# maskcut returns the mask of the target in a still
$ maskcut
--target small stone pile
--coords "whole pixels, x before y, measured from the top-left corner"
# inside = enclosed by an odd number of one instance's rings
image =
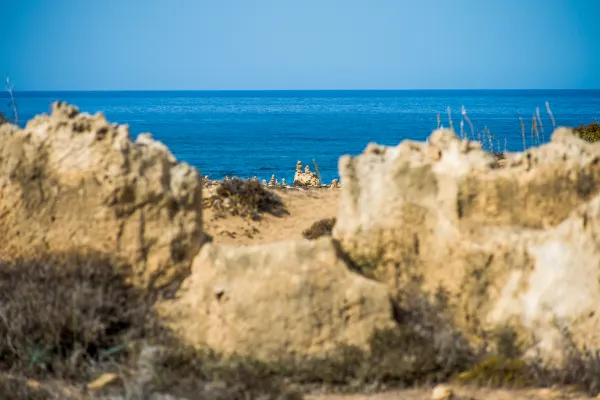
[[[296,172],[294,176],[294,181],[292,186],[309,187],[320,187],[321,183],[316,173],[310,171],[310,167],[307,165],[305,166],[305,170],[306,171],[302,172],[302,162],[298,160],[296,167]]]

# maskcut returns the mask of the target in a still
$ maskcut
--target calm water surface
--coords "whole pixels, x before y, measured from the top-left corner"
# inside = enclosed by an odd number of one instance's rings
[[[329,182],[338,176],[337,163],[341,154],[359,154],[369,142],[394,146],[404,139],[424,140],[437,125],[437,114],[441,114],[442,125],[448,126],[447,107],[451,107],[455,129],[460,130],[461,106],[465,107],[477,131],[488,127],[495,137],[495,148],[519,150],[523,147],[519,116],[520,112],[526,124],[528,146],[532,145],[530,133],[532,115],[539,106],[545,140],[550,135],[552,124],[544,103],[549,102],[557,124],[574,126],[600,119],[600,91],[537,91],[519,90],[514,91],[268,91],[98,92],[16,92],[21,120],[28,120],[36,114],[49,111],[51,103],[58,100],[67,101],[90,113],[102,111],[110,121],[129,125],[132,137],[142,132],[151,132],[156,139],[165,143],[177,158],[199,168],[203,174],[215,179],[231,176],[269,178],[273,173],[291,183],[297,160],[312,164],[316,158],[324,180]],[[7,111],[5,100],[0,109]],[[465,122],[465,131],[470,134],[470,129]]]

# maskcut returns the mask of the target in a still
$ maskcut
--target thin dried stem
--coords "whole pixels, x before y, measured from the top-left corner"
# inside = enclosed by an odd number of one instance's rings
[[[551,119],[552,123],[554,129],[556,129],[556,125],[554,117],[550,107],[549,102],[546,102],[545,105],[546,105],[546,109]]]
[[[545,142],[545,137],[544,132],[543,125],[540,114],[539,107],[536,107],[536,114],[537,120],[541,134],[542,140],[542,142]]]
[[[494,152],[494,146],[491,132],[487,126],[485,126],[484,131],[487,132],[487,135],[490,147],[490,152]]]
[[[527,151],[526,150],[526,142],[525,125],[523,119],[520,113],[519,112],[519,117],[521,128],[523,144],[523,152]]]
[[[470,119],[467,114],[466,110],[464,106],[462,106],[462,114],[465,119],[469,125],[470,127],[472,140],[475,140],[475,136],[474,127]]]
[[[451,109],[448,105],[447,110],[447,111],[449,122],[450,128],[453,132],[454,131],[452,118],[451,115]]]
[[[11,106],[13,111],[14,119],[15,124],[19,124],[18,108],[14,97],[13,89],[14,85],[10,82],[10,79],[7,75],[6,80],[6,84],[5,88],[6,90],[9,94],[11,101]]]
[[[320,185],[322,182],[320,170],[316,161],[316,159],[311,160],[313,161],[315,168],[315,170],[317,174],[319,180]]]
[[[534,120],[535,118],[533,116],[532,121],[530,133],[532,146],[535,146],[535,142],[534,127]]]
[[[532,115],[532,129],[535,135],[537,142],[538,147],[540,145],[540,141],[539,134],[537,126],[537,121],[535,115]]]

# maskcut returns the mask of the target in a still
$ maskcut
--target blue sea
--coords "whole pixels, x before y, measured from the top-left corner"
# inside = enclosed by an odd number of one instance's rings
[[[504,91],[481,90],[477,91],[198,91],[64,92],[17,92],[16,96],[21,124],[37,114],[49,111],[52,102],[62,100],[74,104],[87,113],[104,112],[109,121],[129,125],[132,136],[149,131],[155,138],[166,144],[177,158],[194,166],[214,180],[228,176],[269,178],[273,174],[291,183],[298,159],[313,168],[313,159],[317,162],[324,181],[329,182],[338,176],[337,165],[339,156],[345,154],[358,155],[370,141],[386,145],[396,145],[404,139],[423,140],[437,127],[437,114],[441,115],[441,125],[450,126],[446,109],[450,107],[455,130],[460,131],[461,109],[463,105],[476,130],[482,131],[487,127],[494,137],[494,149],[514,151],[523,149],[523,143],[519,113],[525,121],[528,147],[538,141],[531,138],[531,117],[539,107],[543,128],[538,131],[539,141],[549,140],[552,124],[544,103],[549,103],[557,125],[576,126],[600,119],[600,90],[508,90]],[[465,122],[464,130],[471,137],[469,124]],[[11,115],[3,103],[0,110]],[[1,100],[7,100],[5,92]]]

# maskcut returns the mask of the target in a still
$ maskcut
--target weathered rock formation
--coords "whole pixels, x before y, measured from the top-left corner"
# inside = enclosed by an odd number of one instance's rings
[[[341,259],[334,245],[328,237],[313,241],[284,242],[265,246],[242,247],[214,244],[205,245],[194,262],[191,275],[182,286],[176,299],[165,302],[162,306],[162,312],[170,316],[171,326],[187,342],[199,348],[210,348],[224,354],[236,354],[273,362],[293,355],[303,357],[315,356],[324,357],[334,352],[342,345],[353,345],[368,352],[370,340],[374,332],[395,326],[389,293],[385,286],[350,271]]]
[[[561,359],[566,341],[563,330],[567,329],[577,345],[600,350],[600,145],[579,140],[569,129],[557,129],[550,143],[523,153],[509,154],[500,162],[496,155],[484,152],[478,143],[458,139],[452,131],[438,129],[425,144],[405,141],[395,148],[369,145],[363,155],[339,159],[342,182],[340,208],[331,238],[244,248],[206,243],[201,229],[202,185],[198,171],[180,162],[162,145],[144,133],[132,142],[127,127],[108,123],[102,115],[81,114],[75,107],[55,103],[52,114],[36,117],[22,130],[5,123],[0,128],[0,257],[13,257],[33,252],[57,252],[87,249],[112,255],[134,267],[133,281],[142,287],[165,288],[184,282],[174,298],[159,302],[157,306],[166,321],[186,343],[223,353],[250,356],[267,361],[334,354],[342,346],[354,346],[368,353],[371,339],[379,330],[412,328],[408,337],[431,341],[436,350],[428,357],[438,364],[442,341],[429,323],[430,336],[414,336],[426,326],[407,318],[416,293],[446,293],[453,323],[475,342],[506,326],[515,330],[530,350],[539,350],[548,361]],[[234,198],[254,201],[244,209],[261,209],[269,198],[253,197],[235,187],[253,187],[256,195],[265,191],[253,180],[226,179],[225,183],[207,183],[205,192],[213,198],[220,189],[228,189],[222,204],[230,209]],[[321,186],[318,177],[298,163],[294,186]],[[411,346],[410,360],[423,351],[408,340],[399,340]],[[453,329],[448,330],[447,341],[454,343]],[[269,185],[278,185],[274,175]]]
[[[343,186],[338,217],[333,233],[356,266],[366,274],[387,283],[402,303],[407,287],[415,286],[432,293],[441,287],[448,292],[456,324],[477,339],[496,329],[510,326],[529,340],[531,334],[541,341],[536,347],[547,360],[559,360],[563,353],[561,328],[570,329],[577,344],[600,348],[600,144],[590,144],[574,136],[570,129],[555,130],[550,143],[523,153],[509,154],[502,168],[494,155],[482,151],[478,143],[459,140],[452,131],[438,130],[432,134],[428,144],[405,141],[396,147],[369,146],[362,155],[355,157],[343,156],[339,163]]]
[[[22,130],[6,123],[0,127],[0,253],[3,258],[34,253],[88,249],[116,256],[134,267],[134,281],[143,286],[160,288],[177,282],[189,272],[190,262],[204,241],[201,226],[201,181],[199,173],[185,163],[178,163],[165,146],[153,140],[149,134],[141,134],[133,143],[127,127],[108,123],[102,114],[91,115],[79,112],[77,108],[63,103],[54,103],[51,115],[36,116]]]
[[[296,167],[296,171],[294,176],[294,180],[292,186],[311,187],[320,187],[321,183],[316,173],[310,171],[309,165],[306,165],[304,173],[302,170],[302,162],[298,160]]]

